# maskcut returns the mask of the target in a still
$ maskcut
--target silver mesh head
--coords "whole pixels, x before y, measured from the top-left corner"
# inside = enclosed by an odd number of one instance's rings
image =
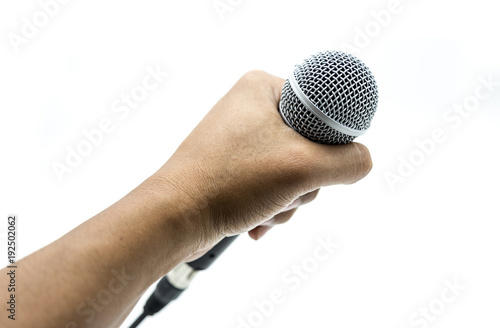
[[[358,59],[348,53],[327,51],[315,55],[304,61],[301,65],[297,65],[283,87],[280,105],[280,112],[285,122],[303,136],[313,141],[328,144],[344,144],[352,142],[356,137],[364,133],[369,127],[376,110],[378,101],[378,89],[374,78],[369,69]]]

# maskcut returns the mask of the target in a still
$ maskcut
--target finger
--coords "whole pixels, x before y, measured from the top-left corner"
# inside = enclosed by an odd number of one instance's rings
[[[353,143],[346,145],[326,145],[313,142],[301,136],[297,133],[294,137],[304,146],[294,149],[298,152],[295,157],[303,159],[304,168],[310,172],[313,179],[321,186],[325,186],[335,184],[351,184],[361,179],[367,175],[372,167],[371,157],[367,148],[361,144]],[[262,71],[253,71],[245,74],[243,86],[247,88],[251,87],[255,89],[255,94],[264,95],[276,106],[268,106],[275,114],[274,118],[281,123],[278,126],[294,131],[284,125],[281,119],[277,113],[277,108],[280,100],[282,88],[285,80],[281,78]]]
[[[272,227],[273,226],[259,226],[248,232],[248,233],[251,238],[257,241],[258,240],[268,232]]]
[[[303,195],[298,198],[284,209],[284,211],[289,211],[289,210],[297,208],[302,205],[305,205],[311,202],[316,198],[318,194],[320,189],[316,189],[316,190],[307,193]]]
[[[313,201],[316,197],[319,192],[319,188],[302,196],[298,198],[283,211],[264,223],[248,232],[250,237],[256,240],[260,239],[263,235],[269,231],[272,226],[282,224],[288,222],[296,211],[299,206],[304,205]]]
[[[264,96],[273,103],[277,105],[279,102],[281,97],[281,93],[285,80],[281,78],[260,70],[255,70],[247,73],[239,80],[239,84],[243,87],[248,90],[250,88],[256,91],[255,95],[259,97]]]
[[[269,74],[269,80],[271,87],[272,92],[273,100],[275,103],[279,103],[281,96],[282,91],[285,80],[279,77]]]
[[[309,142],[306,152],[307,154],[305,160],[307,167],[307,171],[306,178],[310,179],[320,186],[325,186],[337,184],[351,184],[356,182],[365,177],[370,171],[372,167],[372,163],[370,154],[367,148],[363,145],[358,143],[354,143],[343,145],[327,145]]]
[[[248,232],[249,235],[252,239],[257,240],[263,237],[272,227],[276,225],[285,223],[289,221],[295,212],[296,212],[297,208],[281,213],[275,216],[271,219],[267,221],[253,229]]]
[[[289,221],[295,212],[296,212],[297,208],[294,208],[294,209],[282,212],[276,215],[272,218],[261,224],[260,226],[272,226],[285,223]]]

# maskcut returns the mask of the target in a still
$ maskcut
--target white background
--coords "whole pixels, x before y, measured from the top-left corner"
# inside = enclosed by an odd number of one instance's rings
[[[380,104],[370,131],[358,140],[370,148],[375,166],[369,176],[357,185],[332,187],[322,190],[315,203],[300,209],[289,224],[275,228],[258,243],[243,235],[209,271],[200,274],[182,297],[159,314],[146,320],[142,327],[238,327],[238,316],[245,320],[258,310],[254,303],[267,299],[275,288],[285,292],[286,300],[254,327],[411,327],[410,318],[420,307],[437,306],[446,280],[457,280],[468,288],[436,317],[429,327],[491,327],[499,325],[500,289],[498,191],[499,176],[498,135],[500,88],[496,88],[458,127],[444,118],[454,106],[472,97],[481,77],[499,80],[498,12],[493,1],[400,1],[399,12],[379,30],[371,13],[387,9],[390,1],[275,1],[255,0],[231,1],[233,10],[219,15],[211,0],[175,1],[74,1],[61,5],[58,13],[16,52],[8,36],[21,33],[24,17],[30,19],[41,10],[37,1],[11,1],[0,4],[0,116],[1,164],[0,216],[16,212],[20,219],[20,258],[43,247],[122,197],[160,167],[210,108],[248,70],[261,69],[286,78],[293,65],[317,51],[342,49],[342,42],[360,46],[353,52],[370,67],[379,84]],[[64,163],[68,148],[85,139],[81,131],[96,128],[100,120],[109,116],[116,128],[74,170],[59,181],[51,166],[54,161]],[[123,121],[111,108],[112,102],[141,83],[148,67],[159,66],[170,75]],[[295,292],[281,277],[293,266],[311,258],[319,237],[333,239],[342,246],[309,275]],[[392,190],[386,179],[388,172],[398,174],[399,163],[418,150],[415,141],[431,138],[433,129],[443,129],[447,138]],[[127,327],[140,312],[149,290],[122,327]],[[361,45],[356,34],[368,27],[372,36]],[[5,242],[6,220],[1,220],[2,238]]]

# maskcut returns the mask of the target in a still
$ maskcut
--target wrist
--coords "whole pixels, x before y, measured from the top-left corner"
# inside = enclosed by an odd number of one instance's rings
[[[141,197],[146,199],[152,209],[154,209],[156,219],[153,219],[155,228],[166,233],[170,242],[170,248],[174,243],[174,247],[179,253],[181,262],[192,255],[198,252],[206,249],[224,237],[223,235],[218,236],[211,225],[209,215],[208,197],[202,197],[203,193],[199,192],[201,188],[197,188],[197,184],[193,181],[189,181],[189,187],[177,181],[187,180],[184,174],[181,179],[176,179],[174,174],[167,174],[158,172],[149,178],[135,190]]]

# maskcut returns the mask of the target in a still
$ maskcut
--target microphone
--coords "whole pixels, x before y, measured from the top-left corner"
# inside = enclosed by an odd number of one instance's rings
[[[365,133],[369,127],[377,108],[378,100],[378,89],[374,78],[367,66],[355,57],[347,53],[327,51],[314,55],[295,67],[283,86],[279,109],[281,115],[286,124],[311,141],[326,144],[346,144],[351,142],[357,137]]]
[[[366,132],[370,125],[378,105],[378,89],[373,75],[365,64],[355,57],[347,53],[334,51],[324,51],[304,60],[302,64],[296,65],[283,87],[279,107],[280,114],[285,123],[300,134],[312,141],[325,144],[347,144]],[[225,238],[207,253],[195,261],[180,264],[160,280],[154,292],[144,307],[144,312],[130,328],[136,327],[146,316],[155,314],[170,302],[178,297],[187,287],[197,272],[208,268],[234,240],[238,236],[232,236]]]

